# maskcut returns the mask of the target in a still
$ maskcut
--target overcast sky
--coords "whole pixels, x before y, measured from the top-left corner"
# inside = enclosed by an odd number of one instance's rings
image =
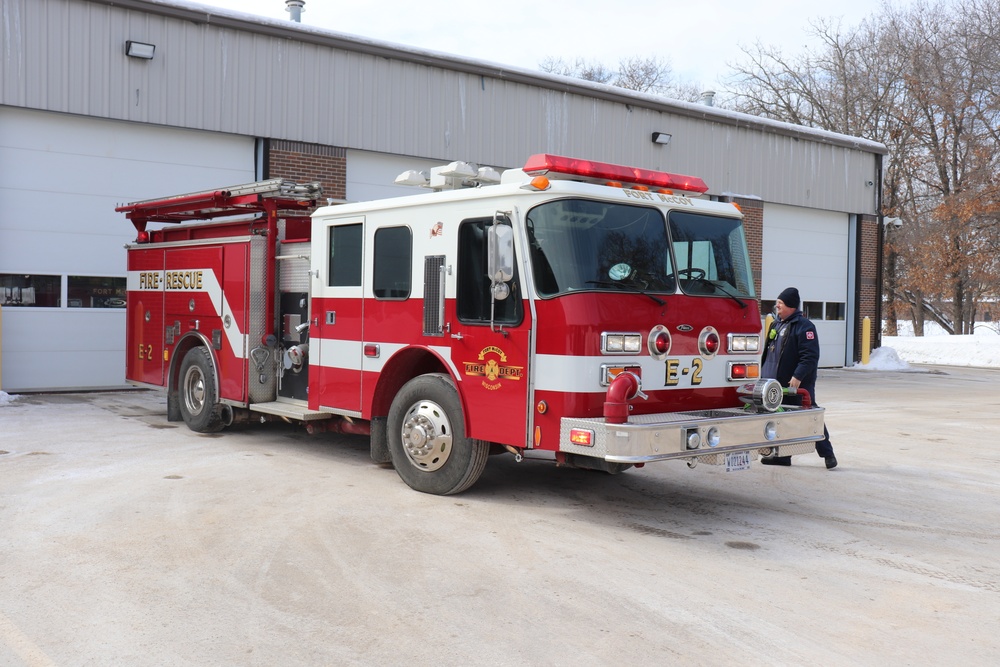
[[[810,21],[823,16],[841,20],[844,26],[854,26],[878,10],[880,0],[841,0],[836,3],[816,3],[799,0],[691,0],[637,0],[618,2],[579,0],[468,2],[393,0],[306,0],[301,23],[347,34],[534,70],[548,57],[560,57],[569,62],[580,58],[614,67],[622,57],[667,58],[678,78],[706,89],[721,89],[720,78],[729,71],[727,64],[741,57],[740,45],[751,45],[757,40],[781,47],[785,54],[799,53],[811,43],[807,34]],[[284,0],[202,0],[198,3],[274,19],[289,19]],[[890,0],[896,6],[912,4],[913,0]]]

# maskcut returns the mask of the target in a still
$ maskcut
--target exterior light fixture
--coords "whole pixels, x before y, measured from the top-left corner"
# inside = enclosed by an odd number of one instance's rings
[[[669,144],[672,137],[672,135],[667,133],[657,132],[652,132],[652,142],[658,144],[665,145]]]
[[[155,45],[151,44],[128,40],[125,44],[125,52],[127,56],[135,58],[150,60],[154,57]]]

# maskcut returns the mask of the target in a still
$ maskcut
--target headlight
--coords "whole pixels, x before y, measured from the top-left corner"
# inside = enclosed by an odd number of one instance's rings
[[[642,336],[638,333],[629,333],[605,332],[601,334],[601,352],[604,354],[638,354],[642,345]]]
[[[755,352],[759,351],[759,334],[731,334],[727,335],[727,349],[729,353],[748,352]]]

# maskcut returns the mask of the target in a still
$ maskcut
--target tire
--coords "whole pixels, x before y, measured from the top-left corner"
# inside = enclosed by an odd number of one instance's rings
[[[401,479],[414,490],[434,495],[450,495],[464,491],[477,481],[485,467],[490,448],[487,442],[466,437],[464,419],[458,395],[450,378],[440,374],[429,374],[417,377],[406,383],[394,398],[389,411],[387,430],[389,449],[393,465]]]
[[[182,419],[192,431],[204,433],[217,432],[224,427],[219,404],[215,403],[216,387],[214,368],[210,355],[204,347],[197,347],[190,350],[185,356],[180,367],[178,393],[178,401]]]

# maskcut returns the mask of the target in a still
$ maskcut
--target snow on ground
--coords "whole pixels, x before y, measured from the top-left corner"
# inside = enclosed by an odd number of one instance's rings
[[[926,364],[996,368],[1000,368],[1000,336],[995,323],[978,323],[973,335],[951,336],[934,323],[925,324],[925,335],[920,337],[913,336],[910,322],[900,322],[899,336],[882,336],[882,347],[872,351],[869,364],[865,365],[859,363],[852,367],[858,370],[910,370],[909,364]]]
[[[9,394],[3,391],[0,391],[0,406],[7,405],[15,400],[20,396]]]

